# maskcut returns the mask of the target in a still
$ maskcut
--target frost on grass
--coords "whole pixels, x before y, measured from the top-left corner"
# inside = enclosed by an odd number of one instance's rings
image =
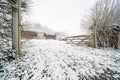
[[[23,49],[28,52],[27,53],[19,59],[17,61],[13,61],[9,63],[6,63],[4,67],[4,74],[0,79],[13,80],[104,80],[108,79],[115,80],[119,80],[120,78],[120,50],[116,50],[108,49],[106,50],[89,48],[80,46],[70,45],[66,44],[65,42],[52,40],[30,40],[28,41],[24,40],[23,43]]]

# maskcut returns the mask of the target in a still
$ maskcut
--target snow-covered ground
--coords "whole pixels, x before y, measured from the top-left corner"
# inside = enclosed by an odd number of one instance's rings
[[[18,61],[13,61],[8,64],[7,63],[4,67],[4,76],[1,77],[0,80],[4,79],[7,80],[120,80],[120,50],[106,49],[108,50],[96,49],[80,46],[78,46],[67,44],[66,43],[62,41],[50,40],[23,40],[23,48],[26,52],[27,51],[24,56],[23,56],[19,59],[16,60]]]

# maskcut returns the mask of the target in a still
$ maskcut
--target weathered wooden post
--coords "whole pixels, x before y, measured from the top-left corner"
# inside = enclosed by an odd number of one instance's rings
[[[97,45],[96,40],[97,40],[96,35],[96,26],[93,26],[92,35],[91,33],[92,37],[92,43],[91,47],[94,48],[96,48],[96,43]]]
[[[18,0],[18,55],[21,56],[21,0]]]

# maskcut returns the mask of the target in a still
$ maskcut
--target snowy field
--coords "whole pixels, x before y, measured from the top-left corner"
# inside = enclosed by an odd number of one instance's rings
[[[6,63],[4,67],[4,73],[0,73],[0,80],[120,80],[120,50],[106,49],[108,50],[96,49],[80,46],[78,46],[67,44],[66,43],[62,41],[48,40],[24,40],[23,43],[23,49],[27,52],[19,59],[16,60],[18,61],[13,61],[9,63]]]

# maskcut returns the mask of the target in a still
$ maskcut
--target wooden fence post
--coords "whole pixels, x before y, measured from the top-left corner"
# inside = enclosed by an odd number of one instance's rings
[[[96,40],[97,42],[96,31],[96,26],[93,26],[92,39],[92,43],[91,47],[94,48],[96,48],[97,44]]]
[[[18,55],[21,56],[21,0],[18,0]]]

